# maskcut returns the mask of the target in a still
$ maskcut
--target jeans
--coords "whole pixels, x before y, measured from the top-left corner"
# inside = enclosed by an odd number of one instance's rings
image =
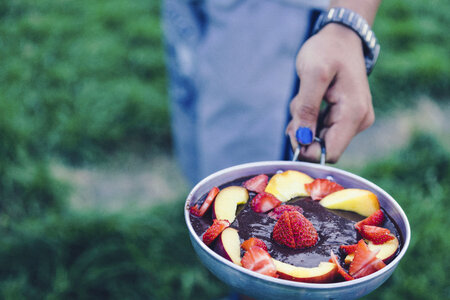
[[[165,35],[166,56],[169,73],[169,94],[171,101],[171,118],[175,152],[182,170],[192,184],[214,172],[233,165],[255,161],[278,160],[283,157],[286,140],[284,132],[288,117],[288,106],[297,78],[295,74],[295,57],[301,45],[307,37],[310,29],[311,7],[288,4],[293,1],[253,0],[230,0],[198,1],[165,0],[163,11],[163,23]]]

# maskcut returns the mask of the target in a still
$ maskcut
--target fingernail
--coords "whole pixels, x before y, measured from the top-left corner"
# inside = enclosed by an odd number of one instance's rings
[[[313,141],[313,134],[310,128],[306,127],[299,127],[296,132],[296,138],[299,143],[303,145],[308,145],[312,143]]]

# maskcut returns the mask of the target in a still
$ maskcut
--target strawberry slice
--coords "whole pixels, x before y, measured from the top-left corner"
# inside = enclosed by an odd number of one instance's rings
[[[340,248],[341,249],[347,254],[350,254],[355,253],[357,246],[357,244],[353,244],[351,245],[341,245]]]
[[[354,278],[347,273],[342,267],[339,263],[336,256],[335,255],[332,250],[330,250],[331,260],[331,262],[335,264],[337,266],[338,272],[346,281],[353,280]]]
[[[354,278],[360,278],[369,275],[386,266],[384,262],[377,258],[376,259],[377,252],[371,252],[362,238],[358,243],[357,249],[356,249],[354,258],[349,268],[349,274]]]
[[[256,192],[257,193],[263,193],[268,183],[268,176],[265,174],[261,174],[249,179],[243,183],[243,187],[250,191]]]
[[[384,220],[384,214],[382,210],[380,209],[376,211],[372,214],[372,215],[361,221],[355,224],[355,228],[359,231],[361,231],[362,227],[362,226],[366,225],[377,226],[383,225],[382,224]]]
[[[230,222],[227,220],[222,220],[214,219],[213,223],[206,231],[203,236],[203,241],[206,245],[210,245],[220,234],[223,230],[230,226]]]
[[[263,192],[258,194],[253,198],[251,203],[251,207],[255,212],[260,213],[264,213],[280,205],[282,202],[279,200],[273,195],[269,193]]]
[[[313,182],[305,184],[305,188],[308,193],[313,200],[320,200],[324,198],[326,196],[334,192],[344,189],[345,188],[335,182],[325,179],[315,179]]]
[[[394,239],[394,238],[390,233],[389,229],[384,228],[375,226],[368,225],[364,225],[361,230],[360,233],[362,237],[373,242],[373,243],[377,245],[382,244],[390,240]]]
[[[301,207],[292,205],[282,205],[275,207],[273,210],[268,213],[268,216],[276,220],[278,220],[285,211],[297,211],[301,213],[303,213],[303,209]]]
[[[261,240],[257,238],[253,237],[245,241],[241,244],[241,248],[247,251],[253,246],[257,246],[260,247],[266,251],[268,250],[266,244]]]
[[[205,200],[201,206],[200,208],[198,203],[191,207],[190,209],[190,213],[195,216],[199,217],[203,216],[210,206],[219,192],[219,188],[215,187],[213,187],[208,194]]]
[[[256,246],[252,246],[244,255],[242,259],[241,258],[241,263],[243,267],[251,270],[261,274],[267,275],[273,277],[277,277],[276,267],[269,253],[265,250],[260,247]]]
[[[314,246],[318,240],[318,234],[312,223],[307,219],[303,215],[297,211],[287,211],[283,213],[283,214],[275,225],[273,229],[272,238],[278,243],[285,246],[298,249],[310,247]]]

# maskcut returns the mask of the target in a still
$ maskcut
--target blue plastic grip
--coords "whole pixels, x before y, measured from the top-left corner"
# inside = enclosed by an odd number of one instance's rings
[[[308,145],[312,143],[313,141],[313,134],[311,129],[307,127],[299,127],[296,132],[296,138],[298,143],[302,145]]]

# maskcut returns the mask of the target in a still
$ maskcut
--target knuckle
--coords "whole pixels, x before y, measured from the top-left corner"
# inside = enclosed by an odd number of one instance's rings
[[[291,112],[295,112],[296,108],[298,105],[298,96],[299,95],[295,96],[293,100],[291,101],[289,105],[290,109]]]
[[[309,122],[314,122],[317,120],[319,112],[319,107],[315,106],[317,105],[306,103],[304,103],[296,107],[296,113],[299,117],[301,120]]]
[[[362,106],[361,110],[362,114],[361,114],[363,119],[361,120],[361,124],[362,130],[364,130],[371,126],[374,123],[375,119],[375,114],[373,108],[372,101],[372,97],[370,93],[365,93],[367,94],[363,97],[363,101],[361,101],[361,106]]]
[[[355,121],[359,121],[359,122],[374,120],[374,115],[371,97],[370,93],[359,98],[359,101],[353,101],[351,105],[352,110],[354,113],[352,115]]]
[[[369,127],[370,126],[375,122],[375,114],[373,109],[370,109],[366,119],[366,121]]]
[[[307,61],[299,60],[298,67],[299,71],[298,73],[304,76],[309,76],[317,81],[327,83],[330,81],[332,74],[332,70],[333,68],[331,63],[327,63],[324,58],[321,62],[315,62],[317,61],[312,62],[311,60]]]
[[[312,71],[315,76],[316,79],[321,82],[327,83],[330,81],[331,73],[332,75],[331,69],[331,65],[329,64],[319,64],[315,65],[313,70]]]
[[[362,130],[364,130],[370,127],[374,123],[375,119],[375,114],[373,110],[374,109],[370,109],[366,115],[364,120],[362,124]]]

